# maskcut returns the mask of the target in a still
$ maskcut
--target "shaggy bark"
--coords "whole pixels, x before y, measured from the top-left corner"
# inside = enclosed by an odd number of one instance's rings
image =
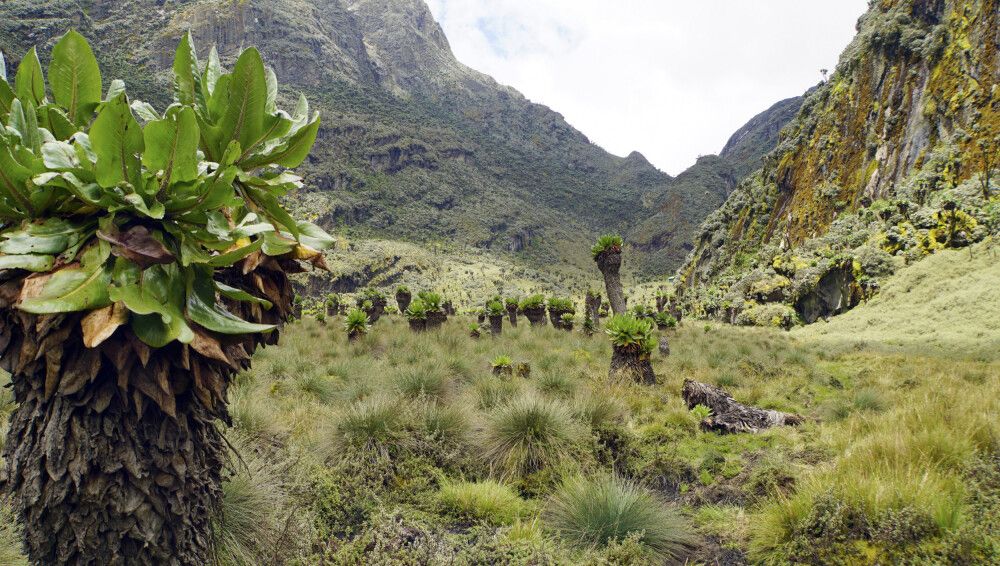
[[[494,336],[500,336],[502,333],[503,319],[503,315],[490,315],[489,318],[491,334]]]
[[[670,348],[668,338],[664,336],[660,336],[658,344],[659,353],[665,357],[670,356]]]
[[[538,307],[540,308],[525,309],[524,312],[525,316],[529,319],[531,326],[546,326],[546,315],[544,307]]]
[[[716,387],[687,379],[683,384],[682,397],[690,410],[699,404],[710,408],[714,414],[702,421],[701,426],[703,430],[725,433],[757,432],[771,427],[787,425],[794,426],[804,423],[802,416],[771,410],[766,410],[738,403],[725,391]]]
[[[600,309],[602,300],[600,294],[592,294],[588,291],[585,301],[585,312],[589,317],[591,321],[595,324],[600,320]]]
[[[621,257],[621,253],[610,250],[606,250],[597,256],[595,260],[604,278],[608,297],[613,312],[617,315],[624,314],[627,308],[620,277]]]
[[[276,342],[277,334],[225,337],[196,328],[196,339],[189,345],[175,343],[154,351],[123,326],[95,348],[86,348],[81,323],[86,313],[35,316],[14,309],[23,278],[9,274],[0,287],[0,367],[10,372],[17,408],[11,417],[0,486],[13,503],[25,528],[25,545],[31,563],[51,565],[132,564],[202,565],[210,562],[211,519],[221,502],[221,480],[227,453],[216,419],[229,422],[226,400],[228,381],[238,369],[249,367],[250,355],[259,344]],[[234,314],[250,320],[280,325],[291,313],[291,288],[279,262],[268,258],[246,277],[236,271],[221,274],[226,283],[264,296],[275,304],[269,311],[243,303],[229,305]]]
[[[409,319],[408,321],[409,327],[412,331],[417,332],[424,332],[427,328],[427,319]]]
[[[409,306],[412,301],[412,294],[409,292],[397,292],[395,297],[400,313],[405,313]]]
[[[431,311],[427,312],[426,327],[429,330],[439,329],[447,319],[445,312],[438,310],[440,311]]]
[[[365,310],[366,314],[368,317],[370,324],[374,325],[381,317],[384,313],[387,302],[384,298],[376,298],[374,299],[369,299],[372,303],[371,308]],[[361,307],[365,299],[359,299],[359,308]]]
[[[612,379],[630,379],[638,383],[649,385],[655,384],[655,376],[649,356],[644,354],[636,347],[622,347],[613,345],[613,351],[609,374]]]
[[[506,310],[508,315],[508,319],[512,327],[517,328],[518,318],[517,313],[518,309],[516,305],[507,305]]]

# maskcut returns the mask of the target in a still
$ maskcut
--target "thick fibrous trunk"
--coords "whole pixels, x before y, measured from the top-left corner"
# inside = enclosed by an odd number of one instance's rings
[[[600,319],[601,296],[598,294],[592,294],[588,291],[585,301],[585,312],[592,322],[596,325]]]
[[[397,292],[395,296],[400,313],[405,313],[409,306],[412,300],[412,294],[408,292]]]
[[[385,299],[372,299],[372,307],[365,311],[368,317],[370,324],[374,325],[381,317],[384,314],[386,305],[387,304]]]
[[[518,322],[517,309],[517,305],[511,305],[506,307],[506,310],[508,314],[508,319],[512,327],[516,328]]]
[[[523,312],[529,320],[531,326],[546,326],[545,308],[534,308],[532,309],[527,309]]]
[[[412,331],[417,332],[424,332],[427,328],[427,323],[426,319],[409,319],[408,321],[409,327]]]
[[[661,355],[665,357],[670,355],[670,348],[668,338],[664,336],[660,336],[658,344],[658,348]]]
[[[440,311],[431,311],[427,312],[426,327],[429,330],[439,329],[447,319],[445,312],[438,310]]]
[[[609,376],[614,379],[630,379],[638,383],[649,385],[655,384],[655,377],[649,356],[642,354],[638,348],[613,346],[613,350]]]
[[[608,250],[597,256],[596,261],[605,281],[606,290],[613,312],[617,315],[624,314],[627,309],[619,273],[621,265],[621,253]]]
[[[501,315],[492,315],[489,317],[491,334],[494,336],[499,336],[502,334],[503,316]]]
[[[802,416],[743,405],[737,402],[725,391],[713,386],[690,380],[685,380],[682,391],[682,396],[689,409],[702,404],[711,409],[713,414],[701,422],[701,429],[726,433],[757,432],[770,427],[788,425],[795,426],[805,422]]]
[[[262,342],[274,343],[278,334],[226,338],[198,328],[191,346],[175,342],[156,351],[141,343],[125,325],[94,349],[85,347],[81,327],[84,313],[35,316],[14,309],[22,279],[11,279],[0,285],[0,366],[9,371],[17,407],[11,418],[0,481],[25,526],[25,544],[31,563],[50,565],[133,564],[202,565],[211,562],[211,520],[221,501],[221,482],[227,451],[216,419],[227,421],[226,394],[229,379],[238,369],[249,367],[250,353]],[[247,304],[232,305],[234,313],[247,319],[278,324],[290,315],[291,287],[274,260],[266,260],[276,271],[257,270],[249,279],[231,274],[228,282],[264,295],[276,305],[269,312]]]

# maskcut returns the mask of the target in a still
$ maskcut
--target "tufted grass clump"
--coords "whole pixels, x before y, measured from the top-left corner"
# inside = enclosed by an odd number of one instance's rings
[[[484,460],[494,475],[504,478],[526,475],[544,468],[562,463],[570,457],[584,437],[584,431],[572,417],[572,413],[568,406],[558,401],[550,401],[533,394],[526,394],[496,408],[487,418],[480,440]]]
[[[691,528],[681,514],[658,499],[653,493],[630,481],[610,475],[593,478],[575,477],[565,481],[551,497],[544,511],[545,524],[560,536],[574,541],[583,546],[604,547],[616,542],[620,543],[631,536],[661,562],[676,559],[694,540]]]
[[[356,402],[339,415],[335,421],[333,443],[343,452],[352,452],[380,456],[390,456],[404,451],[408,446],[411,439],[408,428],[409,424],[405,411],[401,410],[398,400],[385,396],[377,396]]]
[[[438,495],[438,500],[447,512],[460,518],[482,522],[492,525],[508,525],[512,524],[527,513],[527,507],[525,503],[510,486],[493,480],[484,480],[479,482],[457,481],[450,481],[443,484]]]

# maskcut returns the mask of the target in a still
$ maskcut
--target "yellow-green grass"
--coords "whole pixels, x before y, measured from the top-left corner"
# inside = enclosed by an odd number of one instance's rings
[[[444,549],[471,545],[487,554],[501,551],[482,542],[541,545],[555,563],[608,561],[624,552],[618,543],[597,549],[560,536],[536,515],[567,478],[621,476],[657,493],[657,502],[680,508],[707,542],[697,552],[721,546],[749,554],[753,560],[780,563],[822,541],[804,536],[816,519],[813,509],[836,504],[871,521],[874,530],[889,517],[910,516],[926,529],[900,549],[867,535],[851,542],[867,563],[886,562],[889,550],[910,558],[938,547],[974,526],[978,512],[966,479],[970,464],[999,450],[1000,362],[938,350],[896,352],[840,337],[847,348],[806,334],[686,322],[670,334],[672,357],[652,356],[660,384],[649,387],[608,379],[611,348],[607,335],[506,325],[501,337],[469,338],[467,317],[454,317],[439,331],[416,334],[400,316],[387,316],[359,341],[348,344],[339,316],[324,324],[309,318],[288,325],[278,346],[256,352],[252,369],[237,376],[228,392],[240,448],[281,467],[281,487],[263,495],[286,499],[270,506],[291,510],[313,529],[296,529],[293,542],[278,531],[256,535],[296,559],[316,559],[316,552],[379,536],[372,525],[386,513],[405,523],[436,525]],[[722,436],[698,431],[698,420],[679,398],[685,377],[725,387],[738,401],[806,415],[806,425],[749,435]],[[545,421],[559,434],[530,436],[541,448],[496,441],[502,415],[526,400],[558,415]],[[499,480],[524,503],[518,514],[499,504],[479,493],[449,500],[447,485],[496,485]],[[491,361],[499,355],[531,364],[531,377],[493,376]],[[641,544],[641,536],[620,544]]]
[[[864,343],[906,352],[942,351],[954,355],[974,356],[996,359],[1000,354],[1000,255],[1000,246],[991,240],[966,249],[942,251],[900,271],[884,283],[880,292],[864,306],[832,319],[827,323],[820,322],[794,331],[793,335],[841,346]]]

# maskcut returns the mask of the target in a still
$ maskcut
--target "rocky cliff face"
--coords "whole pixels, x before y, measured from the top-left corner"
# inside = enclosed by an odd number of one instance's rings
[[[668,273],[681,263],[693,248],[689,235],[696,233],[700,222],[710,213],[719,207],[746,176],[761,166],[763,156],[776,147],[780,130],[797,115],[804,97],[795,97],[780,102],[755,117],[732,136],[718,156],[702,156],[693,167],[644,196],[644,214],[628,233],[628,241],[632,242],[643,257],[643,267],[649,275]]]
[[[878,278],[901,263],[914,261],[938,248],[962,246],[995,230],[997,201],[989,171],[996,166],[1000,125],[1000,60],[997,49],[1000,31],[997,0],[877,0],[858,23],[858,35],[844,53],[832,78],[808,96],[798,117],[785,130],[777,150],[769,155],[762,170],[742,184],[721,209],[707,220],[695,242],[696,248],[680,273],[681,289],[695,310],[749,323],[787,323],[796,316],[807,322],[841,312],[877,290]]]

